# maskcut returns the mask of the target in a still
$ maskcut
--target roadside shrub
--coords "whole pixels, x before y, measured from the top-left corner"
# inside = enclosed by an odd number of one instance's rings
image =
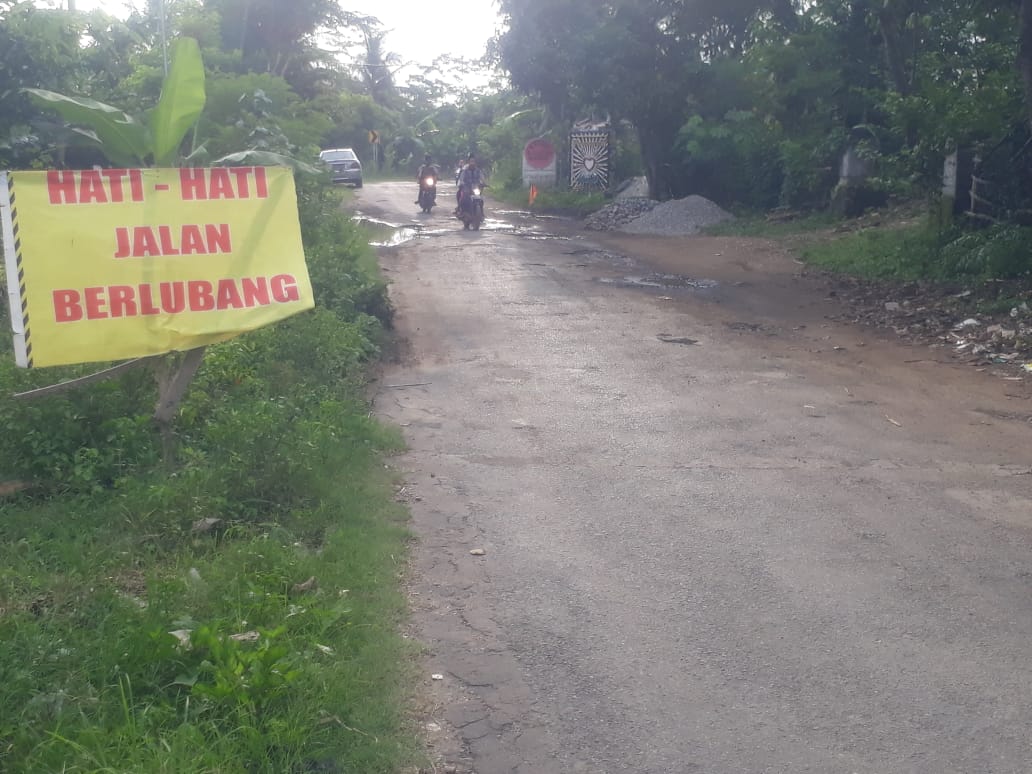
[[[706,120],[701,116],[695,115],[681,127],[676,147],[683,153],[688,188],[717,202],[740,205],[748,209],[768,209],[777,206],[783,185],[784,172],[777,156],[769,151],[780,139],[777,129],[750,111],[731,110],[719,121]]]
[[[88,367],[49,369],[42,371],[23,370],[15,366],[8,355],[0,364],[0,423],[4,430],[0,435],[0,475],[34,481],[47,492],[84,491],[110,486],[120,479],[148,468],[157,462],[160,448],[149,418],[154,403],[153,376],[146,368],[124,374],[119,378],[31,400],[10,398],[12,394],[89,373]]]
[[[783,175],[779,200],[782,205],[797,208],[821,208],[826,205],[831,192],[838,180],[837,152],[844,138],[833,133],[817,143],[806,140],[785,140],[779,144],[780,163],[783,169]]]
[[[911,280],[937,276],[942,273],[938,261],[942,245],[942,236],[935,230],[923,225],[884,229],[867,229],[845,236],[813,244],[802,251],[808,261],[831,270],[876,279],[898,279]]]
[[[543,188],[539,190],[538,195],[530,209],[536,211],[579,217],[583,217],[603,207],[607,202],[603,194],[595,192],[588,193],[566,189]],[[526,205],[528,195],[527,190],[522,188],[509,195],[515,201],[522,200],[522,204]]]
[[[342,210],[339,191],[318,182],[299,178],[298,187],[302,236],[306,249],[306,259],[317,307],[329,309],[345,320],[361,313],[375,318],[386,328],[390,328],[393,321],[393,309],[389,300],[386,283],[365,268],[362,261],[373,262],[367,236]]]
[[[1002,225],[979,231],[963,232],[955,228],[942,231],[925,223],[903,227],[867,229],[850,235],[812,245],[804,250],[806,259],[829,269],[871,278],[912,280],[919,279],[948,280],[960,278],[1005,279],[1027,275],[1032,268],[1032,228]]]
[[[942,251],[942,265],[944,273],[1002,279],[1013,278],[1028,274],[1032,266],[1032,228],[1009,225],[1001,225],[982,231],[967,233],[946,244]]]

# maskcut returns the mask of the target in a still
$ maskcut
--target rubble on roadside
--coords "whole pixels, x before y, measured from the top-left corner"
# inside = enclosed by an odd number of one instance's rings
[[[928,282],[916,282],[900,285],[837,276],[829,278],[835,287],[829,293],[844,302],[849,310],[832,317],[840,321],[876,326],[893,332],[903,341],[946,351],[952,359],[978,366],[1013,365],[1016,374],[1032,372],[1032,288],[1027,281],[990,281],[966,287],[945,285]]]

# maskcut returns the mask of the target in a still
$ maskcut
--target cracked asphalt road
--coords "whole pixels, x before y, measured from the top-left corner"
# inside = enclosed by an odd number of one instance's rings
[[[428,649],[426,671],[437,756],[479,774],[843,772],[1023,774],[1032,770],[1032,414],[1028,387],[1010,375],[941,364],[933,352],[905,348],[870,331],[829,323],[827,301],[792,259],[766,243],[740,239],[656,239],[587,235],[569,226],[502,214],[481,233],[465,233],[441,211],[426,219],[413,211],[411,184],[378,184],[361,191],[357,206],[399,224],[418,224],[424,235],[381,252],[404,345],[378,391],[377,410],[403,427],[411,451],[399,459],[417,537],[412,572],[413,625]],[[641,279],[672,271],[712,283],[641,283]]]

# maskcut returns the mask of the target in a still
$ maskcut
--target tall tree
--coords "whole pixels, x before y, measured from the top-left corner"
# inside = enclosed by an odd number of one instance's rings
[[[508,24],[497,45],[499,56],[517,90],[536,95],[561,119],[571,120],[578,114],[596,112],[632,122],[637,129],[653,195],[665,197],[684,193],[686,184],[678,170],[674,150],[678,129],[690,114],[695,95],[708,67],[717,59],[741,52],[749,38],[749,23],[760,10],[774,7],[757,0],[501,0],[500,5]]]
[[[1030,127],[1032,129],[1032,0],[1021,0],[1020,6],[1018,32],[1018,67],[1022,80],[1025,102],[1025,108]]]
[[[292,0],[285,2],[278,0],[203,0],[204,7],[216,11],[222,21],[220,27],[223,47],[228,50],[239,50],[242,54],[244,66],[248,69],[280,76],[295,84],[303,80],[304,73],[326,59],[316,40],[317,34],[321,29],[347,22],[346,16],[334,0]]]
[[[27,88],[41,88],[73,90],[79,81],[88,76],[88,70],[84,69],[79,43],[84,30],[81,17],[60,11],[38,9],[31,1],[8,0],[0,3],[0,167],[21,165],[30,156],[38,152],[29,126],[43,120],[22,89]]]
[[[394,81],[394,72],[403,65],[402,58],[397,54],[385,51],[385,31],[376,26],[365,24],[361,27],[364,39],[365,58],[359,65],[367,94],[378,104],[387,107],[398,107],[398,94]]]

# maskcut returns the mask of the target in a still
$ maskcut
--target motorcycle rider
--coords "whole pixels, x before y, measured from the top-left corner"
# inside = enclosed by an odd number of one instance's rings
[[[462,192],[461,185],[461,176],[465,169],[468,162],[468,157],[466,158],[460,158],[457,163],[455,174],[455,181],[456,189],[455,193],[456,201],[456,208],[454,213],[457,217],[459,213],[459,206],[461,203],[461,196]]]
[[[474,155],[470,154],[467,163],[459,177],[458,204],[455,215],[459,215],[464,202],[472,193],[474,188],[483,188],[485,184],[483,174],[478,165]]]
[[[433,163],[431,154],[427,153],[424,157],[424,161],[417,174],[417,200],[413,203],[420,205],[419,194],[422,188],[422,181],[427,177],[431,177],[436,181],[439,177],[439,168]]]

